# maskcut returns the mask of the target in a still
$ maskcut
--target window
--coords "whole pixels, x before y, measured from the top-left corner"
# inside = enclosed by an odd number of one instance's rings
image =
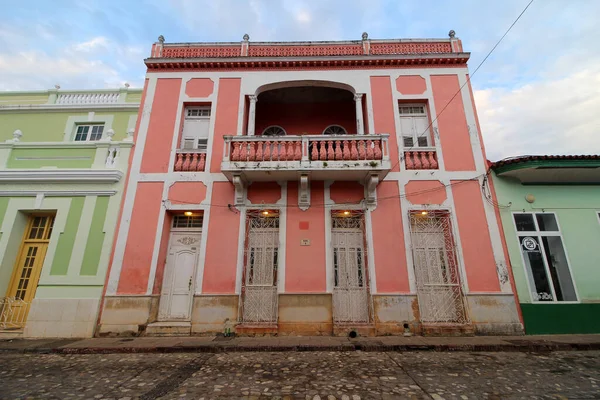
[[[285,131],[282,127],[273,125],[268,127],[263,131],[262,135],[265,136],[279,136],[286,135]]]
[[[405,148],[416,147],[426,147],[430,146],[429,124],[425,105],[403,105],[399,105],[399,110],[402,138],[403,136],[403,144]]]
[[[172,228],[202,228],[203,217],[200,213],[196,215],[187,216],[185,215],[174,215],[173,218]]]
[[[103,124],[83,124],[81,125],[76,125],[76,130],[75,134],[74,141],[99,141],[102,137],[104,126]]]
[[[208,105],[201,107],[186,107],[182,137],[181,146],[182,149],[191,150],[198,150],[202,152],[206,152],[210,127],[211,109]]]
[[[336,125],[330,125],[323,131],[323,135],[343,135],[347,134],[347,132],[342,126]]]
[[[562,241],[562,237],[555,214],[551,213],[514,213],[513,217],[521,250],[533,301],[545,302],[578,301],[568,262]]]

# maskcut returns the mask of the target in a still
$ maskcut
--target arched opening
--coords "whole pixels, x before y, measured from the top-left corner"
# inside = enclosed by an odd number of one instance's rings
[[[275,125],[271,125],[266,128],[262,131],[262,135],[265,136],[282,136],[286,135],[286,131],[280,126]]]
[[[254,133],[258,135],[273,132],[273,127],[279,127],[288,135],[315,135],[330,134],[357,134],[355,92],[350,86],[331,82],[313,81],[297,81],[266,85],[258,89],[255,107]]]

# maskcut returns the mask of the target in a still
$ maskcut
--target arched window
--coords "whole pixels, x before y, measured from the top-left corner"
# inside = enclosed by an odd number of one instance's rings
[[[279,126],[273,125],[268,127],[263,131],[262,135],[265,136],[279,136],[286,135],[286,134],[285,130],[281,127]]]
[[[347,134],[347,132],[342,126],[336,125],[330,125],[323,131],[323,135],[343,135]]]

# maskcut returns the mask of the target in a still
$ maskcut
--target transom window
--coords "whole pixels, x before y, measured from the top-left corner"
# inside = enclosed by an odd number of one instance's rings
[[[578,301],[577,296],[563,244],[558,222],[554,213],[515,213],[513,216],[520,248],[522,253],[527,277],[533,301],[538,302]]]
[[[74,141],[99,141],[102,137],[104,126],[103,124],[83,124],[81,125],[77,125],[75,134]]]
[[[329,125],[323,132],[324,135],[343,135],[347,134],[347,132],[342,126],[336,125]]]
[[[408,105],[402,104],[398,106],[401,126],[401,131],[403,139],[403,145],[406,148],[421,147],[426,147],[430,146],[429,122],[425,105],[421,104],[414,104]]]
[[[285,131],[282,127],[273,125],[268,127],[263,131],[262,135],[265,136],[279,136],[286,135]]]
[[[211,108],[209,107],[187,107],[186,110],[186,118],[206,118],[211,116]]]
[[[200,213],[195,215],[189,215],[191,216],[183,215],[173,215],[172,228],[202,228],[203,217]]]

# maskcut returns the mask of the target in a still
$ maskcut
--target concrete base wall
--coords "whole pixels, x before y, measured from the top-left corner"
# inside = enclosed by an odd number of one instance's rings
[[[278,308],[278,333],[282,335],[291,335],[295,336],[312,335],[332,335],[333,331],[332,314],[332,294],[280,294]]]
[[[520,322],[514,296],[511,294],[468,294],[467,299],[468,310],[476,335],[522,335],[524,331],[522,323]]]
[[[30,338],[88,338],[93,336],[100,300],[98,299],[78,299],[71,298],[67,299],[34,299],[32,302],[25,327],[23,333],[23,337]]]
[[[374,318],[377,335],[398,335],[404,333],[404,324],[408,324],[411,333],[416,334],[420,333],[419,312],[417,297],[413,295],[372,295],[373,302]]]
[[[155,322],[157,316],[159,296],[113,296],[105,298],[100,324],[97,334],[100,336],[113,335],[137,335],[143,333],[148,323]]]
[[[192,324],[192,334],[199,334],[223,332],[226,326],[230,327],[232,332],[234,332],[233,328],[238,318],[238,305],[239,295],[203,295],[194,297],[191,320]]]

